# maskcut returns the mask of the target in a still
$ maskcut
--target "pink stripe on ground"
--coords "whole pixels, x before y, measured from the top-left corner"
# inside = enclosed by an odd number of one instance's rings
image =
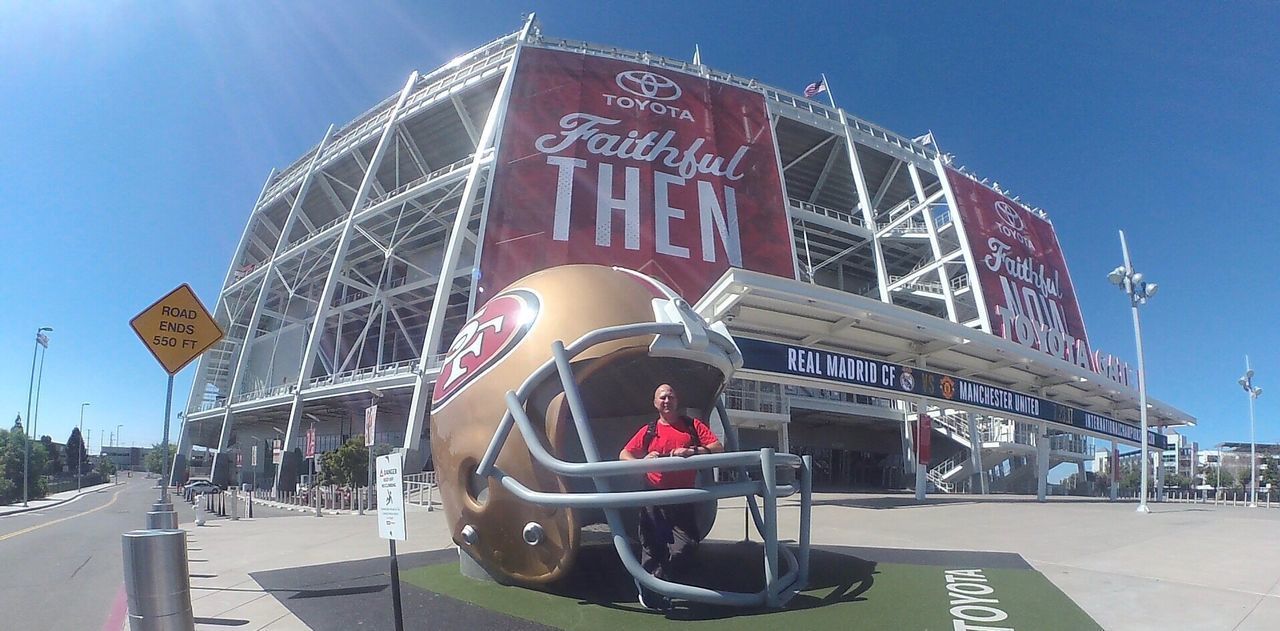
[[[122,631],[125,626],[127,615],[127,599],[124,583],[121,583],[117,594],[110,608],[109,614],[102,628],[102,631]]]

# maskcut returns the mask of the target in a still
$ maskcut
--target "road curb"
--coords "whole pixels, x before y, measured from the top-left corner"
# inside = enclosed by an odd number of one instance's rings
[[[91,490],[83,490],[76,495],[39,506],[30,506],[0,513],[0,518],[29,512],[59,506],[85,495],[92,493],[101,492],[119,485],[119,483],[113,483],[108,486]]]

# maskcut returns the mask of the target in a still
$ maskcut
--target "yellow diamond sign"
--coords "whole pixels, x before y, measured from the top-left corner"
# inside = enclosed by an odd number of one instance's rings
[[[130,323],[133,329],[159,362],[170,375],[175,374],[223,337],[224,333],[188,285],[184,283],[133,318]]]

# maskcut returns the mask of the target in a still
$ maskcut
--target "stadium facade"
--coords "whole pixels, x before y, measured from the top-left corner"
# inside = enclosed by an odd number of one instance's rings
[[[430,396],[445,351],[465,320],[494,292],[528,272],[565,263],[594,263],[635,268],[676,288],[705,318],[726,323],[742,348],[746,364],[727,394],[728,413],[747,447],[771,446],[815,456],[819,487],[908,487],[917,457],[928,463],[928,480],[937,490],[1040,490],[1052,465],[1091,459],[1094,439],[1139,445],[1137,393],[1126,364],[1091,348],[1063,255],[1047,215],[978,178],[938,149],[931,135],[911,139],[817,101],[694,62],[547,36],[532,19],[518,32],[499,38],[425,74],[412,73],[403,89],[344,126],[331,129],[292,165],[270,174],[252,210],[216,303],[215,316],[228,335],[200,359],[186,410],[176,476],[196,445],[216,451],[212,474],[220,481],[255,479],[291,488],[299,474],[305,433],[313,426],[317,452],[331,450],[376,418],[376,441],[404,449],[413,468],[428,466]],[[1151,444],[1164,445],[1161,428],[1195,423],[1188,414],[1150,398]]]

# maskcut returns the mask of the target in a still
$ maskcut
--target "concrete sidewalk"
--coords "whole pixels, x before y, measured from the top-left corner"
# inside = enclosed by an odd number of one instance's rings
[[[83,495],[116,486],[116,483],[104,483],[97,485],[86,487],[79,490],[70,490],[50,495],[43,498],[28,500],[28,506],[23,507],[20,501],[14,504],[0,506],[0,517],[34,511],[60,505],[75,499]]]
[[[1042,504],[1022,496],[945,496],[918,503],[909,495],[817,494],[813,517],[813,543],[910,549],[1002,551],[1020,554],[1106,629],[1280,629],[1280,510],[1193,504],[1151,504],[1151,515],[1137,515],[1132,502],[1061,498]],[[212,522],[204,527],[193,527],[191,507],[180,505],[180,519],[190,533],[193,606],[201,629],[219,629],[233,623],[244,629],[299,629],[307,626],[248,575],[255,572],[387,556],[387,542],[377,537],[373,515],[300,515],[266,519]],[[408,540],[396,546],[402,554],[450,548],[442,511],[429,512],[410,506]],[[743,501],[724,501],[710,538],[735,542],[743,538]],[[798,511],[793,501],[779,510],[780,538],[795,538]]]
[[[302,513],[265,519],[215,520],[199,528],[194,525],[194,512],[190,504],[175,504],[183,529],[188,531],[192,600],[198,629],[226,629],[230,624],[242,629],[308,629],[301,621],[248,575],[254,572],[388,556],[388,542],[378,537],[374,511],[365,515],[325,513],[323,517]],[[451,544],[444,527],[443,512],[408,505],[409,539],[397,545],[399,554],[441,549]]]

